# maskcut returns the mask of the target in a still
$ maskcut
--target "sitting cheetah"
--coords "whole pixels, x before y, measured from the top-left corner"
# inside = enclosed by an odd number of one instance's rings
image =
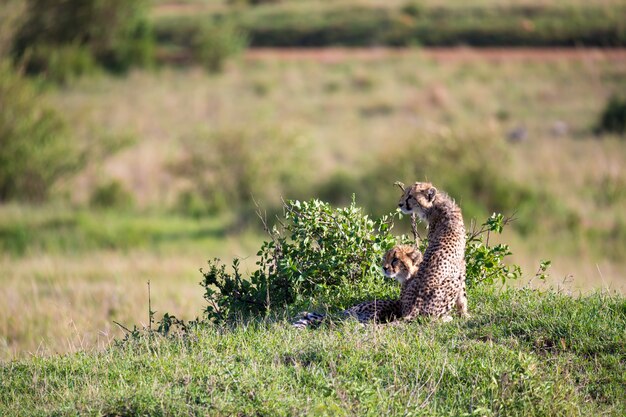
[[[396,279],[401,285],[401,294],[404,293],[405,289],[416,274],[422,258],[421,252],[413,247],[408,245],[401,245],[393,248],[386,252],[383,258],[382,270],[386,277]],[[341,318],[354,317],[361,323],[372,321],[379,323],[384,323],[389,322],[401,317],[402,311],[400,300],[376,300],[372,301],[366,301],[356,305],[339,313]],[[327,316],[322,314],[305,312],[300,320],[297,321],[292,325],[298,328],[302,328],[319,325]]]
[[[428,222],[428,245],[423,255],[423,260],[415,278],[410,280],[402,294],[401,300],[402,318],[410,319],[417,315],[432,316],[447,321],[451,320],[449,313],[455,304],[461,315],[468,318],[465,279],[466,264],[464,256],[466,237],[461,210],[449,196],[439,191],[429,183],[416,183],[406,188],[399,202],[400,210],[406,214],[416,213],[422,220]]]

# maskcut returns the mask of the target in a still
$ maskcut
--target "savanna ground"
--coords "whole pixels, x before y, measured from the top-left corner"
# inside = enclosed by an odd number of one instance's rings
[[[128,325],[147,323],[148,285],[151,281],[152,309],[189,319],[199,315],[203,304],[198,271],[210,257],[243,257],[245,266],[253,264],[261,233],[254,211],[242,208],[253,194],[264,207],[273,208],[281,198],[319,196],[341,203],[349,200],[352,193],[374,213],[392,212],[397,202],[392,180],[415,181],[415,169],[406,160],[422,160],[432,146],[453,146],[468,154],[425,173],[428,180],[461,190],[455,197],[465,211],[467,221],[484,219],[490,208],[490,192],[456,177],[474,175],[472,169],[455,174],[455,166],[489,168],[489,181],[512,185],[555,199],[559,204],[531,207],[532,219],[523,212],[516,214],[521,225],[501,237],[514,249],[512,261],[523,265],[526,283],[541,259],[553,259],[551,284],[563,286],[574,293],[598,288],[624,291],[626,218],[621,208],[626,200],[626,144],[621,137],[593,135],[592,128],[609,95],[626,87],[626,61],[622,52],[581,51],[540,59],[514,51],[481,53],[465,50],[441,56],[428,50],[407,50],[400,52],[325,52],[294,58],[291,52],[253,51],[230,63],[222,74],[210,75],[198,68],[134,71],[124,78],[102,75],[47,89],[45,100],[60,110],[82,143],[116,136],[128,144],[120,152],[91,164],[78,175],[57,186],[58,201],[34,208],[15,204],[0,206],[1,280],[0,333],[4,360],[37,353],[68,352],[103,346],[124,334],[112,321]],[[123,196],[123,204],[108,209],[88,208],[97,191],[112,186]],[[196,195],[194,186],[217,181],[234,188],[245,186],[235,205],[209,188]],[[195,172],[193,154],[216,155],[221,160],[207,178],[204,167]],[[368,182],[379,168],[396,176],[382,185]],[[517,207],[504,206],[505,214],[513,214]],[[206,197],[216,197],[206,207]]]

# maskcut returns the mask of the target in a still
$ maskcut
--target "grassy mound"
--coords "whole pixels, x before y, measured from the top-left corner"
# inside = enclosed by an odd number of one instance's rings
[[[194,329],[184,336],[137,335],[101,353],[82,353],[50,358],[35,357],[0,365],[0,415],[380,415],[548,415],[623,415],[626,411],[625,335],[626,321],[626,301],[619,297],[599,293],[578,299],[552,291],[475,289],[470,293],[470,320],[456,319],[448,324],[421,322],[362,327],[350,322],[311,331],[297,331],[284,321],[254,321],[229,327],[213,326]]]

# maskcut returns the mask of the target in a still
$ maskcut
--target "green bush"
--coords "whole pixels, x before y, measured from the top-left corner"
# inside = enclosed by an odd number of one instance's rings
[[[404,4],[401,8],[401,12],[409,16],[414,17],[420,17],[424,12],[424,7],[420,2],[412,0]]]
[[[205,311],[207,318],[214,320],[227,319],[237,315],[266,313],[273,309],[281,309],[295,304],[301,306],[307,303],[321,303],[344,307],[361,298],[381,298],[393,294],[394,285],[390,280],[386,282],[378,271],[383,253],[395,244],[396,240],[391,234],[392,218],[387,216],[372,221],[354,202],[346,208],[333,209],[329,204],[316,200],[302,202],[295,200],[285,204],[283,219],[269,231],[272,239],[264,242],[258,254],[257,269],[248,277],[243,277],[239,269],[239,261],[234,259],[231,273],[226,272],[226,267],[217,260],[210,262],[208,271],[202,271],[204,278],[202,283],[208,305]]]
[[[211,214],[216,206],[223,206],[225,203],[221,203],[210,205],[198,192],[191,190],[185,190],[179,193],[175,206],[175,211],[186,216],[190,216],[195,218],[199,218],[207,214]]]
[[[95,72],[97,66],[90,51],[82,46],[71,44],[59,46],[37,45],[27,50],[23,57],[25,68],[28,73],[34,73],[43,75],[48,80],[62,84],[66,83],[75,78]]]
[[[152,25],[145,19],[140,19],[133,25],[128,28],[126,34],[116,40],[109,52],[100,58],[105,67],[118,72],[123,72],[127,70],[131,67],[141,67],[145,68],[150,67],[154,64],[156,47]]]
[[[361,181],[355,174],[343,170],[339,170],[334,172],[331,176],[320,184],[318,186],[315,193],[321,200],[329,202],[336,205],[345,205],[350,203],[352,194],[362,186]],[[381,212],[385,211],[381,206]]]
[[[626,134],[626,97],[621,97],[617,95],[612,95],[609,99],[599,118],[598,122],[595,129],[597,133],[613,133],[621,135]]]
[[[218,72],[222,71],[227,59],[240,52],[246,47],[247,41],[245,35],[233,25],[225,22],[212,22],[200,26],[194,36],[192,43],[193,53],[195,60],[205,68],[208,72]]]
[[[327,203],[317,200],[302,202],[295,200],[285,204],[283,218],[278,220],[278,225],[271,228],[265,225],[272,239],[263,243],[258,254],[257,269],[248,276],[241,275],[238,258],[233,261],[231,273],[218,259],[209,262],[209,268],[203,273],[204,296],[208,304],[205,312],[207,320],[218,321],[253,314],[262,314],[287,308],[291,310],[323,306],[340,309],[368,299],[394,298],[398,296],[398,286],[391,280],[385,279],[379,271],[381,258],[385,251],[396,244],[410,242],[406,236],[394,237],[391,233],[397,213],[372,220],[353,202],[346,208],[333,208]],[[489,233],[500,233],[507,222],[502,216],[493,214],[481,229],[469,232],[466,253],[468,286],[489,285],[520,277],[520,267],[506,265],[504,259],[511,254],[507,244],[489,245]],[[428,242],[422,241],[422,251]]]
[[[26,67],[35,72],[42,67],[47,70],[52,64],[41,60],[45,58],[54,58],[53,49],[71,46],[83,54],[91,54],[95,60],[111,70],[123,71],[134,65],[147,65],[152,61],[154,52],[151,26],[145,16],[146,0],[27,0],[26,19],[16,34],[13,51],[17,60],[25,63]],[[38,58],[38,62],[31,63],[29,58]]]
[[[588,4],[571,7],[557,2],[553,4],[503,5],[492,7],[487,4],[450,5],[409,0],[403,4],[385,6],[365,4],[357,1],[347,2],[305,2],[297,5],[290,1],[256,7],[232,7],[229,11],[209,12],[191,16],[183,15],[161,17],[155,20],[155,32],[159,44],[166,45],[176,56],[185,57],[192,48],[192,40],[199,27],[211,21],[225,19],[245,33],[252,47],[393,46],[448,46],[461,45],[484,46],[600,46],[613,47],[626,45],[626,33],[621,17],[626,13],[626,7],[617,3],[609,5]],[[233,1],[248,4],[249,0]]]
[[[521,270],[519,266],[505,264],[503,259],[512,254],[508,245],[504,244],[489,245],[489,237],[491,233],[501,234],[507,222],[503,215],[494,213],[487,220],[479,229],[468,231],[467,238],[465,255],[466,263],[466,284],[468,288],[472,288],[480,284],[493,284],[499,280],[504,284],[507,280],[516,279],[521,276]],[[548,264],[542,270],[544,273]]]
[[[0,201],[15,199],[22,200],[40,201],[48,197],[51,188],[57,179],[74,171],[81,163],[79,153],[65,123],[55,111],[42,103],[41,98],[27,80],[13,70],[9,64],[0,62],[0,137]]]
[[[133,203],[133,196],[123,185],[119,180],[111,180],[101,184],[94,189],[90,198],[90,204],[92,207],[105,208],[116,208],[120,209],[132,207]]]

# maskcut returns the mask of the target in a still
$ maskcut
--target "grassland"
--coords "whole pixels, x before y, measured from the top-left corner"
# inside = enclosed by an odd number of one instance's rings
[[[102,345],[122,333],[112,320],[128,325],[147,322],[147,283],[150,279],[154,309],[192,320],[202,308],[199,268],[210,258],[240,256],[253,264],[260,231],[245,225],[257,222],[246,196],[225,193],[229,206],[200,207],[197,211],[180,204],[181,197],[209,179],[205,171],[183,176],[173,167],[185,165],[189,155],[211,155],[215,143],[229,144],[233,137],[241,145],[226,165],[247,168],[241,171],[225,169],[224,180],[251,178],[253,194],[264,207],[271,208],[280,198],[321,196],[341,204],[354,193],[370,212],[391,212],[397,195],[391,184],[394,180],[409,182],[423,176],[453,192],[468,217],[481,220],[511,195],[500,188],[516,190],[504,214],[517,212],[518,224],[501,238],[513,248],[513,261],[522,265],[528,280],[541,259],[553,259],[552,281],[575,292],[603,288],[624,291],[626,222],[624,217],[626,144],[620,137],[596,137],[591,129],[609,94],[626,89],[626,61],[604,57],[601,52],[565,59],[483,58],[450,59],[415,50],[357,59],[344,51],[330,59],[315,55],[306,59],[285,59],[278,53],[253,54],[231,63],[223,74],[210,75],[197,68],[130,73],[126,79],[101,75],[47,90],[43,99],[61,111],[80,143],[89,144],[112,137],[126,137],[128,145],[119,153],[95,161],[78,174],[58,184],[52,202],[43,206],[3,205],[0,211],[2,358],[7,359],[34,353],[66,352]],[[94,209],[88,205],[95,191],[113,180],[128,192],[133,203],[126,208]],[[433,163],[422,157],[444,146],[463,150]],[[528,137],[514,144],[507,138],[515,128],[524,128]],[[209,189],[191,201],[211,200],[214,190]]]
[[[578,299],[562,294],[525,289],[498,291],[482,289],[469,294],[473,318],[445,324],[422,322],[362,327],[350,322],[312,331],[298,331],[282,321],[242,323],[234,327],[210,327],[193,330],[185,337],[170,339],[155,335],[142,335],[100,352],[84,352],[48,358],[36,357],[0,365],[0,412],[4,415],[327,415],[385,415],[568,416],[600,415],[621,416],[626,412],[625,348],[626,308],[625,299],[600,293]]]
[[[100,72],[57,85],[31,80],[42,100],[61,114],[68,146],[76,143],[85,162],[57,183],[44,204],[1,203],[0,217],[0,415],[218,415],[295,415],[622,416],[626,414],[626,219],[626,142],[623,137],[594,134],[594,125],[609,96],[626,90],[626,53],[622,50],[517,51],[459,49],[441,51],[415,49],[251,51],[228,63],[222,73],[210,74],[197,67],[162,67],[116,76]],[[469,289],[471,318],[444,324],[426,320],[362,326],[347,321],[301,332],[289,325],[294,315],[273,307],[268,315],[225,323],[192,322],[167,334],[151,331],[165,312],[192,321],[205,307],[200,271],[207,259],[240,257],[244,276],[254,268],[262,232],[254,210],[257,203],[272,217],[282,198],[319,197],[340,206],[355,198],[373,216],[393,210],[397,198],[396,179],[406,182],[427,178],[452,195],[462,207],[468,226],[496,211],[517,217],[504,235],[490,236],[490,243],[506,242],[515,252],[510,261],[523,265],[524,277],[503,287],[481,285]],[[426,0],[279,1],[253,7],[224,0],[159,0],[152,12],[162,57],[188,54],[189,31],[225,15],[246,32],[254,45],[279,41],[351,45],[372,44],[480,44],[492,36],[491,43],[624,45],[623,1],[480,0],[472,3]],[[542,258],[554,261],[547,282],[536,278],[535,272]],[[8,28],[0,28],[0,54],[5,50]],[[361,300],[361,291],[337,288]],[[398,234],[408,229],[405,221],[392,230]],[[442,19],[451,24],[435,31]]]

